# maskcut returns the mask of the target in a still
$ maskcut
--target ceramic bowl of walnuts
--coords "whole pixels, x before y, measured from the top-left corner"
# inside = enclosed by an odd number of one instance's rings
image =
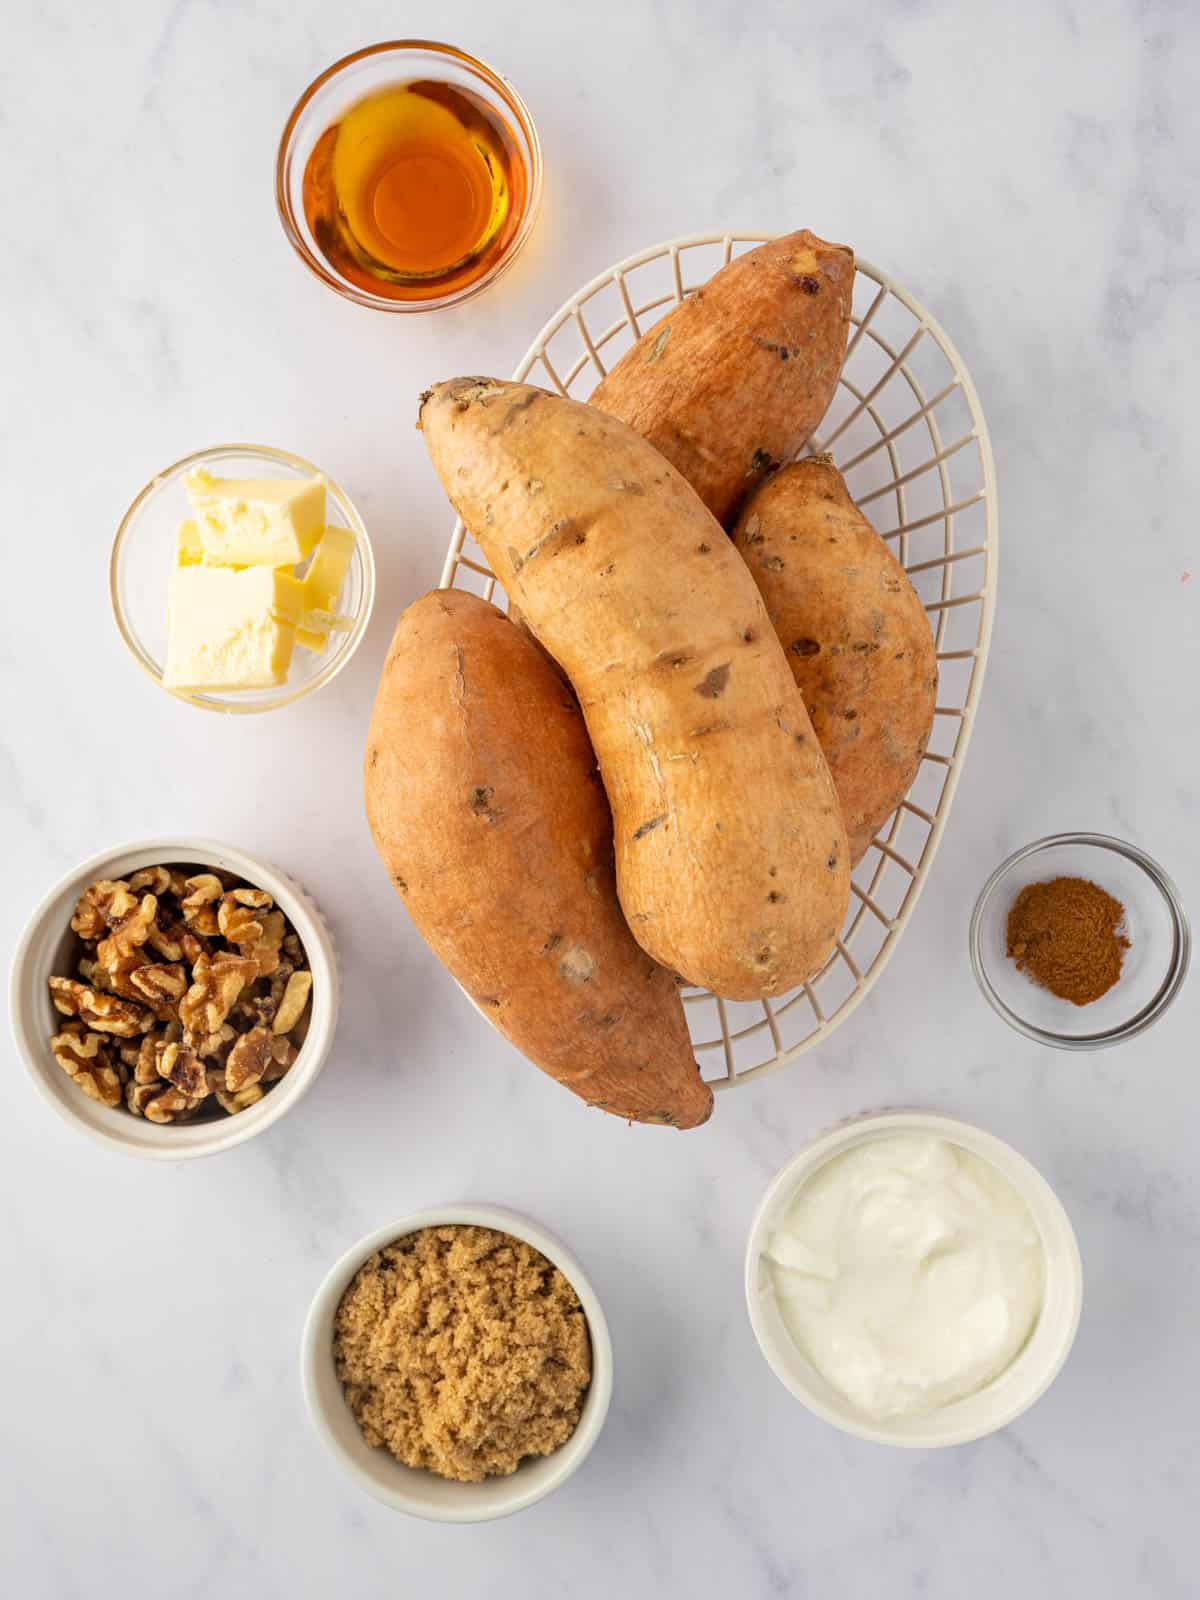
[[[302,1096],[324,1064],[333,1035],[339,1000],[338,970],[329,931],[314,903],[294,882],[274,868],[224,844],[194,839],[160,839],[107,852],[79,865],[52,890],[34,914],[14,958],[10,1012],[18,1047],[40,1092],[62,1116],[111,1147],[150,1158],[180,1160],[231,1148],[269,1127]]]

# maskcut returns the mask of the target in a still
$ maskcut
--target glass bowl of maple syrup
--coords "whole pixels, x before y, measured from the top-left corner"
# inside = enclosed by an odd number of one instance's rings
[[[509,268],[532,231],[542,193],[541,145],[529,111],[513,86],[491,67],[455,47],[427,40],[402,40],[369,46],[336,62],[310,84],[291,113],[281,138],[276,169],[276,197],[284,230],[300,258],[321,281],[358,305],[393,312],[429,311],[456,304],[484,290]]]

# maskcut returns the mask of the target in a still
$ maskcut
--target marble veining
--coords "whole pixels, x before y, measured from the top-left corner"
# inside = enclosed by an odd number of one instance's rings
[[[747,1596],[1191,1600],[1200,1590],[1194,1516],[1200,1463],[1200,1184],[1195,985],[1156,1029],[1108,1056],[1059,1058],[1010,1033],[975,993],[966,956],[966,919],[980,883],[1007,850],[1056,828],[1110,829],[1150,849],[1200,906],[1197,533],[1200,341],[1200,12],[1179,0],[857,0],[816,13],[783,0],[637,0],[403,11],[375,0],[76,4],[8,0],[0,71],[7,236],[0,269],[0,447],[7,497],[0,762],[7,949],[47,885],[76,860],[114,842],[176,830],[225,837],[297,874],[335,924],[347,985],[334,1058],[306,1101],[262,1139],[205,1163],[158,1169],[94,1149],[46,1111],[6,1045],[0,1142],[6,1275],[0,1528],[7,1591],[24,1599],[154,1594],[198,1600],[323,1596]],[[852,242],[932,308],[970,363],[994,435],[1001,502],[1000,602],[988,682],[951,825],[911,928],[870,999],[822,1051],[720,1100],[711,1126],[686,1137],[608,1123],[524,1065],[467,1007],[412,931],[375,860],[361,813],[358,766],[372,689],[397,610],[437,579],[451,519],[412,425],[420,388],[462,370],[507,373],[564,295],[615,259],[677,232],[804,226]],[[1087,1275],[1083,1323],[1070,1364],[1040,1404],[1007,1433],[943,1454],[887,1451],[840,1436],[796,1407],[759,1358],[740,1299],[743,1242],[763,1185],[814,1131],[861,1108],[921,1103],[974,1121],[1017,1144],[1054,1182],[1078,1229]],[[515,1520],[468,1530],[403,1521],[345,1481],[307,1427],[296,1371],[300,1325],[320,1275],[357,1235],[407,1211],[457,1197],[511,1204],[557,1229],[587,1263],[611,1320],[618,1375],[610,1422],[588,1466],[559,1494]],[[359,44],[403,33],[449,36],[510,74],[537,116],[549,168],[542,224],[524,258],[495,290],[451,314],[386,319],[340,302],[302,271],[277,226],[272,193],[274,143],[295,95],[320,68]],[[199,446],[232,437],[275,443],[312,457],[345,483],[372,528],[381,577],[376,617],[353,667],[316,699],[268,718],[223,723],[168,700],[127,659],[106,610],[107,544],[129,497],[154,469]]]

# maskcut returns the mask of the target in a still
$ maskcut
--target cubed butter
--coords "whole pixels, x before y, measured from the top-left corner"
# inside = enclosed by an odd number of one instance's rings
[[[320,474],[312,479],[245,480],[216,478],[203,469],[195,469],[185,477],[185,488],[195,515],[198,532],[207,560],[224,565],[282,567],[304,561],[320,537],[325,521],[326,481]]]
[[[168,649],[163,681],[166,688],[197,690],[275,687],[286,681],[302,606],[302,586],[298,579],[268,567],[250,566],[240,570],[219,566],[190,565],[177,568],[170,579],[168,615]]]
[[[296,643],[313,652],[320,652],[326,647],[330,632],[350,631],[354,620],[348,616],[324,610],[305,610],[296,631]]]
[[[295,641],[309,650],[320,651],[327,645],[330,628],[348,628],[351,620],[336,614],[336,603],[340,595],[355,547],[355,537],[349,529],[333,526],[325,529],[304,580],[304,616]]]
[[[176,566],[181,567],[200,565],[204,560],[204,551],[195,520],[189,519],[180,523],[177,533],[177,555]]]

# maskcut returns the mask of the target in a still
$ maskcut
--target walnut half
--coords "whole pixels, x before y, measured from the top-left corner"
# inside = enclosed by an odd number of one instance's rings
[[[151,1012],[140,1006],[114,995],[93,989],[71,979],[51,977],[48,981],[52,1002],[61,1014],[79,1019],[91,1030],[127,1038],[149,1031],[155,1020]]]
[[[295,1027],[307,1005],[312,986],[312,975],[309,970],[291,972],[289,976],[272,1023],[272,1033],[285,1036]]]
[[[129,976],[130,984],[137,994],[149,1004],[156,1006],[169,1006],[182,998],[189,986],[186,970],[181,963],[147,963],[132,970]]]
[[[142,1113],[148,1120],[158,1123],[169,1123],[181,1120],[192,1112],[198,1103],[173,1086],[161,1085],[158,1093],[143,1102]]]
[[[122,1081],[118,1067],[114,1064],[109,1045],[99,1033],[86,1031],[75,1023],[51,1038],[51,1050],[56,1060],[84,1093],[107,1106],[119,1105],[122,1097]]]
[[[203,1063],[194,1051],[182,1043],[169,1043],[164,1046],[158,1064],[158,1069],[161,1076],[190,1099],[202,1099],[208,1094],[208,1087]]]
[[[70,923],[71,929],[85,939],[96,941],[105,935],[111,920],[137,904],[130,890],[130,885],[123,880],[100,880],[87,888],[80,897]]]
[[[229,1093],[236,1094],[245,1088],[260,1082],[273,1061],[271,1032],[265,1028],[258,1027],[253,1029],[237,1041],[229,1055],[225,1068],[226,1087]]]
[[[223,953],[211,957],[203,954],[194,965],[192,983],[179,1005],[179,1017],[189,1036],[204,1037],[218,1032],[244,987],[257,976],[257,964],[252,958]]]

